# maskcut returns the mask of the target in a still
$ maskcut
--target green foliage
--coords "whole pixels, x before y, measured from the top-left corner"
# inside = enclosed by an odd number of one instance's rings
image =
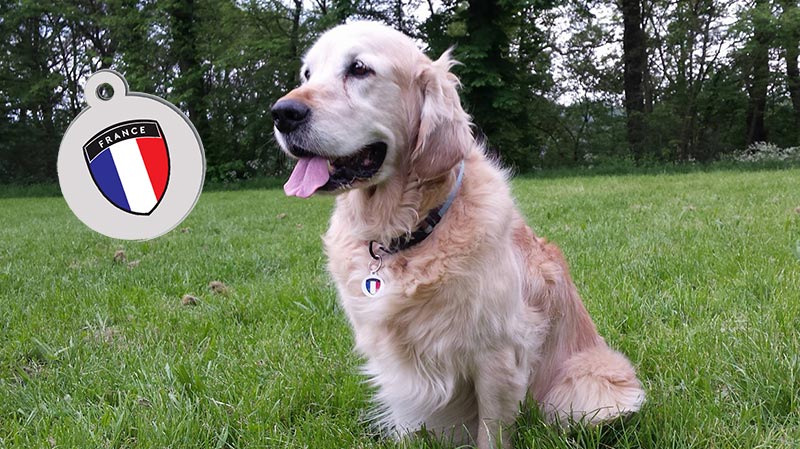
[[[22,2],[18,4],[3,4],[3,19],[0,23],[0,78],[0,110],[5,118],[0,123],[0,181],[51,180],[55,178],[55,160],[61,135],[82,106],[82,84],[91,72],[104,67],[113,68],[125,74],[131,89],[163,96],[188,113],[203,139],[209,168],[209,180],[282,173],[287,162],[274,145],[269,107],[273,101],[291,88],[296,82],[300,50],[307,47],[317,30],[306,27],[319,22],[301,10],[297,29],[291,28],[294,10],[277,3],[246,3],[176,0],[167,2],[120,0],[91,4],[76,0],[63,3]],[[62,48],[62,42],[75,44]]]
[[[205,144],[210,182],[286,173],[289,163],[275,145],[269,109],[274,101],[297,84],[300,56],[324,30],[348,20],[365,19],[386,22],[419,40],[433,59],[455,45],[455,56],[462,64],[453,69],[462,80],[462,100],[491,151],[519,172],[555,167],[623,163],[629,159],[623,104],[622,51],[619,45],[622,23],[617,4],[606,0],[504,0],[482,1],[360,0],[270,1],[152,0],[54,1],[21,0],[0,3],[0,183],[50,181],[56,177],[55,160],[61,135],[83,106],[82,87],[88,75],[104,66],[123,72],[133,90],[159,95],[175,103],[191,117]],[[645,78],[644,148],[643,163],[716,160],[745,148],[762,111],[766,137],[780,146],[800,144],[800,75],[791,76],[790,65],[800,51],[800,9],[790,0],[707,0],[692,2],[653,0],[642,3],[648,62]]]
[[[544,137],[551,127],[545,124],[553,122],[552,118],[558,111],[543,96],[550,88],[548,41],[546,32],[536,24],[553,5],[549,2],[509,1],[479,2],[453,2],[442,13],[430,17],[427,29],[430,35],[433,31],[445,32],[446,36],[431,39],[431,48],[437,55],[444,49],[434,47],[441,43],[456,44],[455,58],[462,63],[456,70],[462,82],[462,92],[466,109],[473,115],[481,133],[487,135],[489,150],[499,154],[508,163],[525,172],[538,164]],[[450,19],[443,22],[440,14],[446,14]]]

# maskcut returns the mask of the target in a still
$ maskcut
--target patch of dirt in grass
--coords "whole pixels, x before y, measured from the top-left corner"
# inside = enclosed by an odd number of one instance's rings
[[[213,281],[209,283],[208,287],[211,291],[212,293],[217,294],[224,295],[228,293],[228,288],[225,284],[220,281]]]
[[[46,370],[47,364],[47,360],[41,359],[35,356],[29,356],[17,366],[16,372],[13,373],[13,377],[15,382],[20,385],[24,385],[27,381],[40,375]]]
[[[45,369],[46,364],[42,361],[34,359],[29,359],[26,364],[20,367],[24,373],[31,377],[33,377],[43,372]]]
[[[127,259],[127,257],[125,251],[121,249],[115,251],[113,258],[113,262],[118,263],[125,263]]]

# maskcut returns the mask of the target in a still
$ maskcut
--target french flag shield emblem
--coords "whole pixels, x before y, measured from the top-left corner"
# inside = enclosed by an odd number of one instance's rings
[[[374,274],[372,274],[363,280],[362,285],[362,291],[365,295],[369,297],[373,297],[377,296],[380,292],[383,285],[383,282],[381,278]]]
[[[83,147],[85,159],[94,182],[104,197],[121,210],[135,215],[149,215],[156,209],[166,190],[169,178],[170,164],[168,149],[161,126],[154,120],[143,119],[123,122],[111,126],[92,137]]]

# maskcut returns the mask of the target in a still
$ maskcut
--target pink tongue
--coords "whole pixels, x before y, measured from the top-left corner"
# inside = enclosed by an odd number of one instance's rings
[[[327,183],[329,179],[328,164],[327,160],[321,157],[314,157],[312,158],[303,158],[299,159],[289,179],[284,186],[284,190],[286,195],[290,196],[294,195],[302,198],[308,198],[320,187]]]

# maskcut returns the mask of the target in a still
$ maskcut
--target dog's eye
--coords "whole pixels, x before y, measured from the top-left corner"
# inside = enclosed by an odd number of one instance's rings
[[[348,75],[350,75],[359,78],[363,78],[374,72],[363,63],[363,62],[359,60],[355,60],[350,66],[348,70]]]
[[[310,77],[310,71],[311,70],[307,69],[303,72],[303,76],[304,80],[308,80]]]

